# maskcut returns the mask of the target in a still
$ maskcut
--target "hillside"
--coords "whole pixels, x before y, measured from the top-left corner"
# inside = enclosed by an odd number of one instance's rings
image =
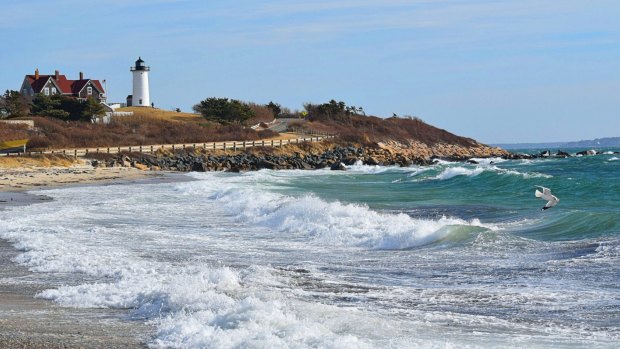
[[[473,139],[456,135],[446,130],[435,127],[416,118],[403,118],[393,117],[385,119],[373,116],[352,115],[340,120],[322,119],[295,120],[290,122],[290,128],[318,131],[337,134],[342,141],[348,141],[360,144],[370,145],[384,143],[417,144],[422,144],[426,146],[433,146],[441,144],[446,144],[464,147],[474,147],[485,146]]]
[[[275,137],[279,134],[268,129],[257,131],[236,123],[225,125],[207,120],[198,114],[169,111],[152,108],[131,107],[118,109],[122,112],[132,112],[133,115],[115,116],[110,124],[96,124],[80,121],[66,121],[50,117],[33,117],[36,126],[35,130],[29,131],[22,129],[4,129],[2,135],[7,136],[17,136],[30,139],[27,145],[28,150],[64,149],[94,147],[106,147],[163,144],[198,143],[217,141],[248,141]],[[313,113],[301,119],[288,119],[284,127],[305,133],[321,132],[337,135],[332,141],[334,146],[361,146],[371,149],[381,149],[394,153],[406,154],[410,158],[427,159],[434,157],[461,159],[472,157],[504,156],[509,153],[501,149],[489,147],[470,138],[462,137],[428,124],[417,118],[383,118],[362,115],[343,109],[341,105],[331,101],[327,104],[307,107]],[[320,109],[335,106],[336,110]]]
[[[80,121],[65,121],[57,118],[36,116],[29,118],[35,121],[35,130],[27,131],[10,126],[4,126],[2,134],[13,137],[30,138],[26,148],[32,151],[51,149],[63,149],[93,147],[109,147],[133,145],[192,143],[233,140],[248,141],[276,136],[278,134],[268,130],[257,131],[238,125],[222,125],[206,120],[197,114],[173,112],[152,108],[122,108],[117,111],[133,112],[132,116],[115,116],[110,124],[96,124]]]

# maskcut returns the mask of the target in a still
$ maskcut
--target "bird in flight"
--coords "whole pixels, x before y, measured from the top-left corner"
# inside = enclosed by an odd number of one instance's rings
[[[538,190],[535,191],[535,196],[542,199],[548,201],[545,205],[542,209],[542,210],[546,210],[556,205],[560,200],[555,196],[551,194],[551,190],[545,187],[540,186],[536,186],[542,189],[542,193]]]

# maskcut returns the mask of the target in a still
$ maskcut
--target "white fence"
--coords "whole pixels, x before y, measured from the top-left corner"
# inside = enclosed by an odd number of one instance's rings
[[[321,135],[319,136],[312,136],[289,139],[250,141],[236,141],[180,144],[150,145],[133,146],[88,148],[51,150],[41,151],[27,151],[24,153],[0,154],[0,156],[26,156],[50,154],[51,155],[62,155],[78,157],[84,157],[90,154],[97,154],[101,153],[108,154],[115,154],[123,152],[154,153],[159,150],[174,150],[192,148],[210,150],[231,150],[236,151],[258,146],[265,147],[278,147],[289,144],[299,144],[305,142],[316,142],[335,137],[332,135]]]

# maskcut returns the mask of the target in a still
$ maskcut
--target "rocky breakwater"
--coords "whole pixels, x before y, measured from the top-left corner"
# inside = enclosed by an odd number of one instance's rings
[[[358,164],[392,166],[429,165],[436,158],[455,161],[463,161],[473,157],[492,157],[505,156],[509,153],[499,148],[493,148],[482,145],[474,147],[469,147],[441,144],[431,147],[422,144],[404,145],[399,143],[379,144],[375,146],[343,145],[327,142],[321,143],[307,143],[290,145],[279,148],[258,147],[236,152],[195,149],[190,148],[173,152],[161,151],[152,154],[128,153],[92,160],[94,167],[133,167],[145,170],[156,170],[188,172],[225,171],[235,172],[265,169],[316,169],[329,168],[333,170],[345,170],[347,166]]]
[[[401,157],[413,159],[421,159],[427,161],[435,159],[440,159],[450,161],[465,161],[472,158],[510,157],[512,154],[506,150],[496,147],[492,147],[482,144],[473,142],[473,145],[466,145],[439,143],[432,145],[428,145],[424,143],[414,141],[407,144],[396,142],[387,142],[377,144],[381,149],[391,154]]]
[[[520,153],[511,153],[504,158],[509,159],[527,159],[550,158],[567,158],[575,156],[579,157],[582,156],[588,156],[608,154],[620,154],[620,152],[613,152],[609,151],[605,152],[601,152],[593,149],[587,150],[579,151],[573,154],[560,150],[554,153],[550,150],[546,150],[541,152],[532,154]]]

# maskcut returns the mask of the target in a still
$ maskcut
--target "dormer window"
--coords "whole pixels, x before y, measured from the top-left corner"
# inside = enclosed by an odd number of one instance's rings
[[[45,89],[44,87],[44,93],[47,97],[48,96],[50,95],[50,89],[46,87]]]
[[[90,87],[87,87],[87,93],[88,95],[92,95],[92,87],[88,86]]]

